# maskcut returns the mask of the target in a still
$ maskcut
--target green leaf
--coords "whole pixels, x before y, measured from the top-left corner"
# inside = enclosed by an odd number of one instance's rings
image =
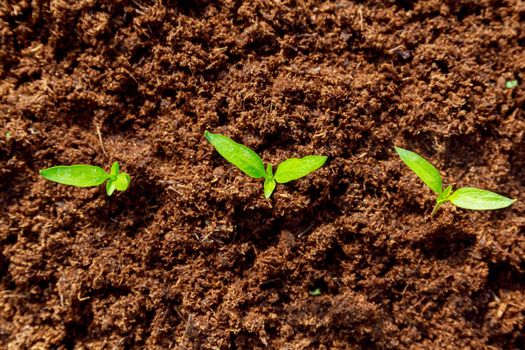
[[[215,134],[205,131],[204,136],[225,159],[236,166],[247,175],[253,178],[261,178],[266,176],[263,162],[259,155],[244,145],[237,143],[225,136],[219,134]]]
[[[452,191],[452,186],[447,186],[444,191],[438,196],[437,201],[438,202],[443,203],[447,201],[448,201],[448,197],[449,197]]]
[[[117,179],[113,182],[115,182],[116,189],[120,191],[125,191],[129,186],[131,180],[129,175],[126,173],[120,173],[119,175],[118,173]]]
[[[320,288],[316,288],[312,290],[309,291],[311,292],[309,292],[311,296],[319,296],[323,293],[322,292]]]
[[[449,196],[452,191],[452,186],[449,186],[444,189],[446,190],[444,190],[442,195],[443,199],[445,199]]]
[[[116,181],[110,178],[106,184],[106,191],[108,196],[111,196],[115,190],[116,188]]]
[[[266,174],[265,178],[268,179],[273,179],[273,172],[272,165],[270,164],[268,164],[266,170]]]
[[[79,165],[65,166],[62,165],[40,170],[40,175],[47,179],[61,184],[70,185],[78,187],[89,187],[101,185],[106,180],[110,178],[110,175],[101,168],[97,166],[78,164]]]
[[[399,147],[394,146],[396,151],[404,163],[434,192],[439,195],[442,194],[442,179],[439,173],[435,167],[422,157],[416,153]]]
[[[116,178],[116,177],[119,173],[119,166],[118,162],[114,162],[111,167],[110,174],[112,178]]]
[[[264,192],[265,198],[269,199],[271,195],[275,189],[276,185],[276,181],[274,179],[270,179],[266,178],[264,184]]]
[[[126,173],[119,173],[116,178],[117,179],[110,178],[112,179],[109,179],[106,185],[106,191],[109,197],[110,196],[111,196],[115,190],[124,191],[129,187],[130,181],[130,176]]]
[[[505,84],[506,89],[512,89],[518,86],[518,81],[516,80],[508,80],[510,81],[506,81]]]
[[[456,190],[448,199],[455,205],[461,208],[475,210],[488,210],[499,209],[507,207],[516,201],[516,199],[511,199],[490,191],[474,188],[467,187]]]
[[[275,180],[279,183],[284,183],[295,180],[301,178],[318,169],[326,162],[327,158],[326,156],[309,155],[302,158],[290,158],[280,163],[274,176]]]

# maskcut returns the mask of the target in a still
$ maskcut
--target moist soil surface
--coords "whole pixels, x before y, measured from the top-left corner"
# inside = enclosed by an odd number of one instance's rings
[[[525,349],[525,130],[523,81],[525,72],[525,2],[508,0],[418,1],[203,1],[3,0],[0,9],[0,349]],[[286,158],[317,154],[330,156],[325,167],[300,180],[278,187],[270,200],[263,199],[262,181],[249,178],[224,160],[202,136],[205,130],[225,134],[253,149],[274,166]],[[434,195],[396,156],[393,145],[415,150],[442,171],[445,185],[482,187],[519,200],[511,208],[477,213],[444,205],[435,218],[430,218]],[[129,190],[107,197],[104,188],[73,188],[45,181],[37,170],[54,165],[82,163],[109,167],[114,160],[133,178]]]

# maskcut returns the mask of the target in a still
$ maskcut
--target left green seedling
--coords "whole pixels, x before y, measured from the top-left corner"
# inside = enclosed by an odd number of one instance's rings
[[[119,172],[119,166],[118,162],[113,163],[109,174],[100,167],[96,166],[80,164],[68,166],[63,165],[51,167],[46,169],[40,170],[40,175],[46,179],[57,183],[79,187],[93,187],[98,186],[107,181],[106,186],[106,191],[109,197],[111,196],[115,190],[124,191],[129,187],[130,181],[130,177],[127,173]]]

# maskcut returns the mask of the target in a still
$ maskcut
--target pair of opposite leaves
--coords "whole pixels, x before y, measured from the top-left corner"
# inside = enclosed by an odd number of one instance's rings
[[[204,136],[214,147],[221,156],[234,165],[247,175],[255,179],[264,178],[264,194],[266,198],[269,198],[275,189],[277,183],[283,184],[301,178],[318,169],[326,162],[327,158],[326,156],[309,155],[302,158],[290,158],[280,163],[274,175],[271,163],[267,165],[266,170],[260,156],[249,148],[232,140],[224,135],[216,134],[205,131]]]
[[[46,169],[40,170],[40,175],[48,180],[62,184],[75,186],[76,187],[89,187],[98,186],[107,181],[106,186],[106,191],[108,196],[111,196],[115,190],[121,191],[125,191],[129,186],[131,178],[127,173],[120,173],[120,168],[118,162],[113,163],[109,174],[100,167],[91,165],[78,164],[69,166],[63,166],[63,165],[51,167]]]
[[[504,208],[509,206],[517,200],[511,199],[490,191],[471,187],[464,187],[452,192],[452,185],[443,189],[442,180],[441,176],[435,167],[422,157],[415,153],[399,147],[395,147],[396,151],[405,164],[437,195],[435,206],[431,214],[433,216],[437,211],[441,205],[449,201],[456,206],[461,208],[475,210],[491,210]]]

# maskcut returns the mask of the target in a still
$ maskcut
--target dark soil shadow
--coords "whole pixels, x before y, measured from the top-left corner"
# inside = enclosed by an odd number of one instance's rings
[[[484,148],[480,137],[476,135],[453,135],[447,139],[445,144],[446,148],[444,160],[448,167],[456,166],[459,169],[463,169],[468,166],[476,166],[484,163],[483,152]]]
[[[492,290],[496,290],[500,288],[508,290],[525,290],[525,261],[522,261],[521,272],[517,270],[517,268],[506,262],[491,263],[489,266],[488,285]]]
[[[453,264],[461,264],[468,256],[476,241],[476,236],[468,233],[454,226],[450,225],[435,229],[420,240],[414,243],[414,247],[420,249],[425,257],[429,259],[443,260]]]
[[[435,164],[436,160],[432,161],[437,151],[434,147],[434,140],[431,132],[424,132],[418,133],[417,137],[410,134],[406,131],[403,131],[402,134],[407,143],[406,147],[401,146],[402,148],[406,148],[419,154],[426,159]],[[399,144],[395,146],[400,146]]]
[[[89,215],[95,219],[94,224],[102,223],[108,229],[118,231],[125,231],[128,235],[133,236],[142,229],[149,226],[155,215],[159,207],[159,202],[163,196],[162,187],[157,185],[155,181],[142,177],[134,177],[129,189],[125,192],[120,192],[116,191],[111,197],[106,196],[104,205],[95,208]]]
[[[510,157],[509,162],[511,166],[511,170],[510,172],[514,178],[518,180],[522,186],[525,186],[525,140],[519,143],[514,145],[510,153]]]

